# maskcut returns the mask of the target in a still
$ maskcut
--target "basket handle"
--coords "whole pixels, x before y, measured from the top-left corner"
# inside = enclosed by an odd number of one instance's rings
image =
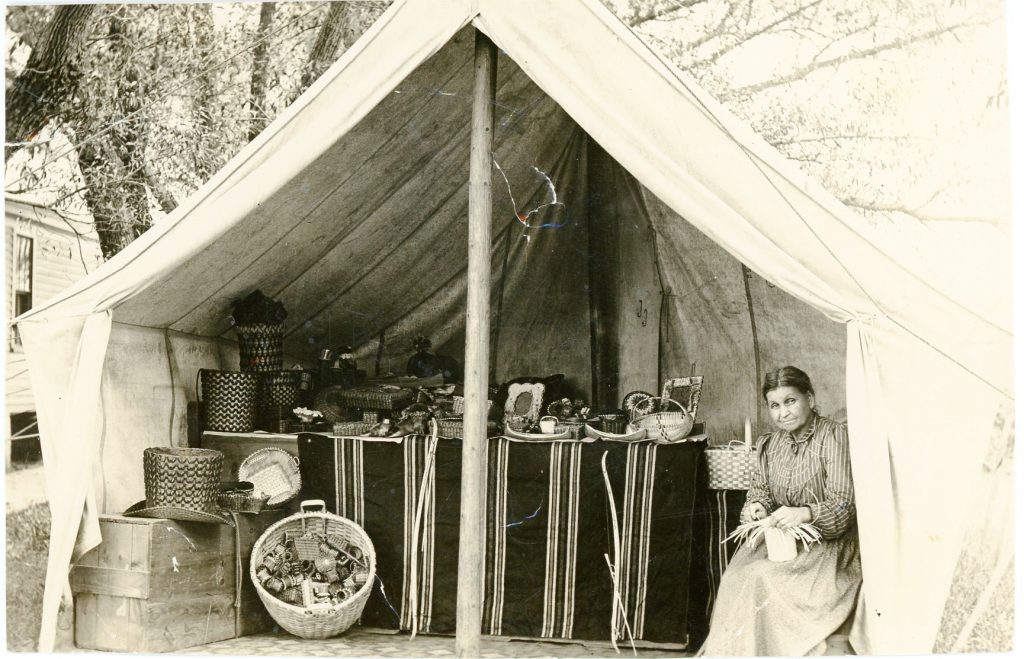
[[[678,401],[669,397],[655,397],[651,396],[638,402],[631,411],[631,422],[636,420],[638,416],[645,416],[653,412],[653,405],[650,412],[645,412],[638,414],[638,410],[643,406],[652,405],[652,401],[659,400],[666,400],[675,404],[680,407],[680,411],[689,415],[689,411]]]
[[[326,505],[324,499],[314,499],[312,500],[305,500],[300,503],[300,510],[302,513],[313,512],[317,511],[308,509],[318,506],[320,512],[326,512]]]
[[[197,370],[196,381],[196,387],[197,401],[202,404],[202,398],[200,386],[201,375],[205,369],[201,368]]]

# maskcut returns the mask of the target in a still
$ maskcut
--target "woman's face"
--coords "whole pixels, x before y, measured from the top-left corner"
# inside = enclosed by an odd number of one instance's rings
[[[804,394],[794,387],[784,386],[769,391],[766,395],[766,400],[769,412],[773,421],[779,429],[788,431],[798,438],[807,429],[813,417],[814,398],[813,394]]]

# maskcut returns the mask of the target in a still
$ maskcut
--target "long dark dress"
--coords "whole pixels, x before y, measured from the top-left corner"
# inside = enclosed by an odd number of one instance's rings
[[[700,654],[734,656],[764,656],[821,654],[825,639],[842,625],[854,609],[862,577],[855,519],[855,506],[846,427],[824,417],[815,417],[808,437],[799,442],[787,431],[777,431],[759,438],[756,449],[757,465],[747,497],[747,504],[761,502],[769,513],[781,506],[810,506],[813,524],[821,531],[824,540],[805,551],[800,543],[797,558],[787,562],[769,562],[764,540],[751,547],[746,541],[737,550],[723,576],[712,616],[710,632]]]

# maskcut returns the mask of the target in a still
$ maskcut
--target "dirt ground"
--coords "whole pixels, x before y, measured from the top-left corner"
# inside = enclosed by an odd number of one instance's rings
[[[38,636],[47,556],[50,525],[50,515],[48,505],[43,502],[6,515],[6,608],[7,648],[11,651],[35,651]]]

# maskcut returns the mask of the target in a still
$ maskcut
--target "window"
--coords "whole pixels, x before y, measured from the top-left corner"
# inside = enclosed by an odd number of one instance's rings
[[[14,318],[32,308],[33,298],[33,262],[34,240],[29,237],[19,235],[15,237],[13,272]],[[15,344],[20,345],[21,341],[15,327],[13,337]]]

